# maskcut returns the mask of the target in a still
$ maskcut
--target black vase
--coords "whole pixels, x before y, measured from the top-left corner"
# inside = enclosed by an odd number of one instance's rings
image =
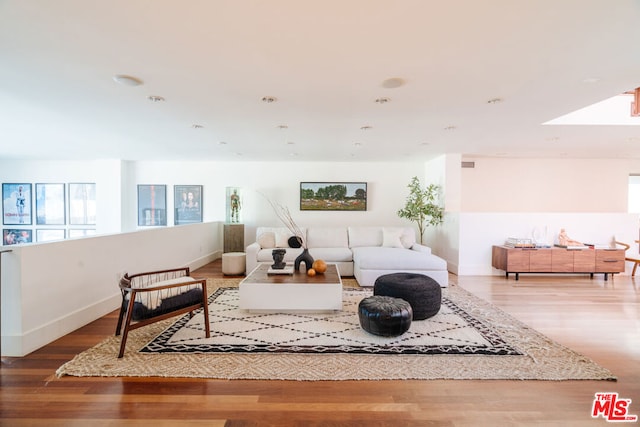
[[[295,271],[299,271],[301,262],[305,263],[306,270],[310,269],[311,268],[314,261],[313,257],[310,254],[307,248],[304,248],[303,252],[295,259],[294,264]]]

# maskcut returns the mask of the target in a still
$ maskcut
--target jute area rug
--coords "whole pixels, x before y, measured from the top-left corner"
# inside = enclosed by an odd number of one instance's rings
[[[110,337],[94,347],[80,354],[57,370],[57,375],[84,376],[192,377],[197,378],[297,380],[305,381],[336,380],[448,379],[585,380],[616,380],[612,373],[589,359],[555,342],[490,304],[454,284],[443,290],[443,303],[440,312],[430,319],[413,322],[409,331],[399,337],[385,338],[371,335],[359,327],[356,304],[371,293],[371,289],[359,288],[354,279],[344,279],[343,312],[323,314],[281,314],[247,313],[237,308],[239,279],[209,279],[211,338],[204,338],[202,313],[173,318],[132,331],[129,335],[125,357],[117,359],[120,337]]]

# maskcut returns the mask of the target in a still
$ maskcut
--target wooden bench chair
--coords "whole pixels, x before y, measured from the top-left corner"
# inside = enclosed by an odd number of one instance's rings
[[[119,336],[122,331],[121,343],[118,358],[123,357],[129,331],[171,317],[189,312],[192,316],[195,309],[203,308],[206,338],[210,337],[209,315],[208,311],[206,279],[198,279],[190,276],[189,267],[140,273],[131,275],[125,274],[121,279],[119,284],[122,294],[122,303],[115,335]]]
[[[635,253],[634,255],[630,255],[626,253],[626,251],[630,249],[630,245],[622,242],[616,241],[615,243],[619,245],[624,247],[625,250],[625,261],[634,263],[633,264],[633,268],[631,276],[634,277],[638,266],[639,263],[640,265],[640,253]],[[636,240],[635,242],[640,244],[640,240]]]

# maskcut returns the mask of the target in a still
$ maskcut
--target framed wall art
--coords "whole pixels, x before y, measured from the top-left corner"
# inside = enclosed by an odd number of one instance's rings
[[[166,208],[166,185],[138,185],[138,226],[167,226]]]
[[[3,245],[11,245],[27,243],[32,243],[32,230],[28,229],[3,229]]]
[[[176,185],[174,188],[174,224],[176,225],[192,223],[198,223],[202,222],[202,185]]]
[[[366,211],[367,205],[367,182],[300,182],[300,210],[341,211]]]
[[[69,229],[68,231],[68,235],[70,239],[83,237],[95,235],[97,230],[93,229]]]
[[[96,183],[69,183],[69,224],[74,225],[95,225],[97,208],[96,203]]]
[[[59,183],[35,183],[36,203],[36,225],[65,225],[66,221],[65,196],[65,184]]]
[[[36,242],[44,242],[64,240],[65,238],[65,229],[36,229]]]
[[[29,183],[2,183],[3,211],[3,224],[8,225],[32,225],[32,185]]]

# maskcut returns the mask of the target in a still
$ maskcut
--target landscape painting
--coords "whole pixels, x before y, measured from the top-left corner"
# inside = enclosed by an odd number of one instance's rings
[[[366,211],[367,205],[367,182],[300,182],[300,210],[352,211]]]

